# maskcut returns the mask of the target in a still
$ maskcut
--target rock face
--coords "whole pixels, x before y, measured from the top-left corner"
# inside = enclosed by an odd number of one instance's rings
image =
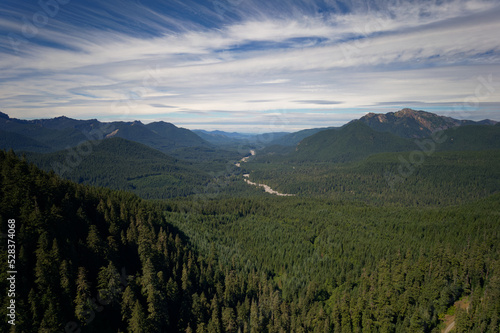
[[[450,128],[464,125],[479,124],[493,124],[496,122],[489,120],[485,120],[480,122],[476,122],[468,120],[458,120],[450,117],[440,116],[433,113],[406,108],[399,111],[382,114],[369,113],[359,120],[363,122],[376,131],[386,132],[390,132],[399,136],[407,138],[421,138],[426,137],[438,130],[445,130]]]

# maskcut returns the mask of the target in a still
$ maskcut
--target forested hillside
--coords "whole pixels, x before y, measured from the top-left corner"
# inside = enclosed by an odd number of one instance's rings
[[[180,160],[145,145],[120,138],[111,138],[103,140],[86,142],[76,147],[56,152],[43,154],[39,153],[23,153],[26,159],[47,171],[53,171],[64,178],[80,183],[113,189],[130,191],[145,199],[163,199],[175,197],[185,197],[201,195],[213,195],[222,192],[229,194],[251,192],[256,192],[241,182],[241,177],[234,164],[236,160],[227,160],[234,157],[235,152],[226,154],[218,150],[202,151],[202,156],[211,155],[210,160],[203,161],[198,150],[184,151],[184,155],[196,155],[193,161]]]
[[[359,121],[354,121],[338,129],[332,129],[321,131],[300,141],[296,148],[296,152],[291,154],[289,159],[292,161],[303,162],[305,161],[310,162],[326,161],[331,162],[347,162],[362,159],[372,154],[383,152],[391,152],[404,151],[416,149],[416,145],[410,140],[402,138],[390,133],[384,132],[378,132],[372,129],[365,124]]]
[[[286,157],[261,157],[244,165],[252,181],[264,183],[281,192],[310,197],[327,197],[331,199],[368,202],[380,205],[388,204],[409,206],[418,205],[438,205],[463,204],[500,192],[500,150],[435,152],[427,155],[422,152],[418,156],[413,152],[387,153],[375,154],[362,161],[346,163],[315,163],[305,162],[293,164],[287,162]],[[273,163],[268,162],[272,158]]]
[[[415,208],[379,207],[361,203],[322,199],[257,197],[195,200],[177,199],[154,204],[127,193],[78,185],[44,172],[20,160],[12,153],[0,152],[1,233],[7,234],[8,220],[16,220],[16,327],[1,321],[1,331],[48,332],[79,331],[92,332],[440,332],[445,314],[451,312],[456,301],[468,304],[467,310],[457,309],[454,313],[457,332],[498,332],[500,313],[500,250],[499,246],[500,200],[499,194],[461,206]],[[0,288],[8,290],[7,269],[0,271]],[[7,241],[1,243],[2,262],[7,262]],[[6,318],[8,297],[3,295],[2,316]]]
[[[139,121],[129,121],[101,122],[96,119],[80,120],[69,118],[64,116],[48,119],[23,120],[23,119],[10,118],[7,114],[0,112],[0,149],[13,149],[17,151],[52,152],[76,146],[90,140],[101,140],[105,138],[117,137],[137,142],[167,153],[188,147],[196,147],[211,148],[210,144],[191,131],[162,121],[145,124]]]
[[[436,132],[458,127],[472,125],[494,125],[496,121],[486,119],[481,121],[461,120],[424,111],[406,108],[395,112],[390,112],[383,114],[369,113],[358,120],[366,124],[376,131],[385,132],[389,132],[405,138],[425,138]]]
[[[239,329],[260,332],[270,321],[271,311],[275,320],[272,325],[279,325],[277,314],[281,306],[287,307],[264,274],[235,271],[232,266],[220,266],[213,251],[200,256],[194,251],[187,238],[166,220],[159,206],[146,202],[131,194],[79,185],[61,179],[53,174],[47,174],[20,160],[13,153],[0,152],[0,164],[1,232],[7,236],[8,221],[15,220],[16,276],[15,298],[16,309],[15,326],[9,325],[6,320],[0,322],[0,331],[31,332],[109,332],[235,332]],[[4,268],[0,273],[2,290],[8,290],[7,272]],[[7,243],[5,239],[1,242],[1,261],[7,263]],[[2,294],[2,317],[6,318],[9,296]],[[266,325],[262,316],[265,312]],[[292,325],[289,321],[282,325]]]
[[[325,130],[304,139],[293,150],[276,147],[270,147],[257,151],[257,155],[243,166],[251,181],[265,184],[280,192],[306,196],[327,197],[342,200],[358,200],[380,204],[419,205],[443,205],[467,203],[500,191],[500,125],[471,125],[464,121],[457,125],[444,130],[439,130],[427,137],[415,139],[400,137],[388,132],[377,132],[362,121],[353,121],[339,129]],[[430,129],[445,125],[441,122],[450,119],[423,112],[424,116],[440,120],[433,124],[427,124]],[[383,120],[388,115],[379,115]],[[451,120],[450,127],[457,122]]]
[[[285,198],[212,200],[199,204],[180,201],[170,207],[167,218],[175,222],[203,252],[215,246],[222,264],[238,266],[239,270],[265,272],[298,315],[297,319],[302,328],[293,331],[338,332],[439,332],[443,325],[441,320],[457,300],[466,299],[471,304],[467,312],[457,312],[457,332],[498,332],[500,311],[500,268],[499,223],[500,195],[461,207],[435,208],[395,208],[317,199]]]
[[[96,141],[89,141],[79,146],[48,154],[26,153],[27,159],[47,171],[53,170],[60,175],[75,182],[121,190],[132,191],[144,198],[154,198],[159,199],[191,195],[198,189],[205,187],[211,179],[209,174],[192,166],[188,163],[176,159],[148,146],[120,138],[111,138],[106,140]]]
[[[466,125],[454,127],[444,130],[439,130],[426,137],[416,139],[412,139],[386,131],[376,131],[360,120],[355,120],[337,129],[327,129],[316,133],[302,139],[296,146],[294,150],[274,147],[268,147],[262,150],[262,154],[269,155],[260,157],[260,161],[274,162],[299,163],[316,163],[321,162],[342,163],[362,160],[377,153],[422,151],[427,155],[439,151],[472,151],[498,149],[500,140],[500,125]]]

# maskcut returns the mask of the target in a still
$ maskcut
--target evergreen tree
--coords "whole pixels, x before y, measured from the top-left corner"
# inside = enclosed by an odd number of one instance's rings
[[[75,312],[76,318],[85,324],[88,324],[94,319],[95,315],[91,302],[90,284],[87,277],[87,270],[83,267],[78,267],[78,274],[76,284],[76,297],[74,301],[75,305]]]
[[[136,333],[140,333],[144,332],[146,325],[146,320],[145,315],[143,309],[138,300],[136,300],[134,304],[129,322],[128,331],[131,332]]]

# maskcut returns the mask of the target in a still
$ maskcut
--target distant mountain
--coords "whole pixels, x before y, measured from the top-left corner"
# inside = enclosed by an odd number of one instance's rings
[[[177,127],[170,123],[160,121],[145,125],[145,127],[161,138],[160,142],[158,144],[157,149],[164,151],[171,151],[178,148],[191,147],[210,147],[209,143],[201,138],[195,133],[187,129]]]
[[[220,145],[232,145],[236,144],[255,145],[266,145],[273,141],[285,136],[289,134],[288,132],[282,132],[262,133],[256,134],[248,133],[228,132],[216,130],[217,131],[196,130],[192,130],[202,138],[207,141],[213,144]]]
[[[172,124],[161,121],[152,123],[146,125],[139,121],[133,122],[112,122],[107,124],[109,128],[110,133],[106,135],[107,138],[114,137],[118,137],[132,141],[138,142],[159,150],[163,152],[168,153],[180,148],[201,146],[209,148],[210,144],[189,130],[183,128],[179,128]]]
[[[192,147],[210,147],[211,145],[194,133],[186,129],[179,128],[172,124],[161,121],[145,125],[139,121],[129,122],[101,122],[95,119],[89,120],[76,120],[64,116],[50,119],[24,120],[11,118],[4,113],[0,113],[0,131],[17,134],[15,138],[9,140],[0,138],[0,148],[32,151],[39,152],[55,151],[75,146],[89,140],[99,140],[104,138],[119,137],[141,143],[164,152],[171,152],[179,148]],[[2,138],[8,134],[2,134]]]
[[[74,122],[71,122],[69,118],[64,117],[60,117],[48,120],[22,120],[10,117],[4,113],[0,114],[0,130],[6,132],[12,137],[8,140],[0,140],[0,148],[43,152],[59,150],[69,146],[74,146],[81,142],[88,140],[84,133],[90,133],[95,128],[90,121],[79,121],[80,128],[76,127]],[[81,127],[86,127],[85,131]]]
[[[194,130],[192,131],[205,140],[214,144],[227,144],[234,141],[242,141],[247,140],[255,136],[255,134],[250,134],[234,132],[228,132],[217,130],[213,131],[199,130]]]
[[[490,125],[497,123],[491,120],[485,120],[478,122],[467,120],[458,120],[453,118],[437,115],[433,113],[405,108],[397,112],[391,112],[384,114],[369,113],[358,120],[366,124],[373,129],[380,132],[389,132],[405,138],[422,138],[427,137],[432,133],[438,130],[444,130],[458,126],[479,124]]]
[[[362,159],[374,153],[387,152],[395,152],[416,149],[417,147],[411,140],[399,137],[391,133],[375,131],[362,121],[353,121],[338,129],[332,129],[321,131],[304,139],[297,145],[296,152],[289,157],[293,160],[304,161],[320,161],[345,162]]]
[[[275,139],[270,142],[270,146],[271,145],[294,146],[304,139],[319,132],[330,129],[334,129],[334,127],[330,127],[326,128],[321,128],[307,129],[296,132],[286,134]]]
[[[299,161],[320,161],[347,162],[362,159],[373,154],[385,152],[397,152],[430,149],[437,151],[476,151],[500,148],[500,124],[490,120],[478,122],[454,119],[440,116],[428,112],[405,109],[398,112],[378,115],[369,114],[358,120],[354,120],[339,129],[324,130],[305,138],[298,144],[294,153],[289,154],[289,159]],[[431,135],[439,130],[444,130],[438,137],[444,141],[433,139]],[[426,141],[426,145],[416,143]],[[431,140],[431,147],[426,140]]]
[[[193,194],[196,188],[205,184],[209,178],[208,174],[191,167],[186,163],[178,160],[159,151],[142,144],[120,138],[111,138],[101,141],[87,142],[77,147],[45,154],[37,153],[26,153],[27,159],[46,171],[52,170],[66,178],[76,182],[81,183],[121,190],[130,190],[145,198],[166,198]]]
[[[331,162],[340,163],[361,160],[373,154],[389,152],[424,151],[427,155],[435,151],[473,151],[492,150],[500,148],[500,124],[494,125],[463,125],[446,129],[436,137],[417,138],[404,138],[390,132],[380,132],[373,129],[361,120],[355,120],[337,129],[324,130],[305,138],[297,145],[293,151],[282,145],[276,145],[267,147],[258,152],[257,160],[264,163],[317,162]]]

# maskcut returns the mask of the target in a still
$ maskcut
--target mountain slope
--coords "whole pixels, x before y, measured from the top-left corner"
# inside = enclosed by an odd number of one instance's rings
[[[331,127],[327,128],[318,128],[302,130],[300,131],[287,134],[273,140],[268,144],[270,145],[274,145],[293,146],[297,145],[299,142],[308,137],[324,130],[331,129],[335,129]]]
[[[405,138],[420,138],[427,137],[437,130],[444,130],[455,127],[474,124],[495,124],[496,122],[489,120],[484,120],[480,122],[476,122],[468,120],[459,120],[452,118],[438,115],[424,111],[418,111],[406,108],[396,112],[391,112],[384,114],[369,113],[361,118],[359,120],[375,130],[382,132],[389,132]]]
[[[14,151],[34,151],[45,152],[50,151],[50,147],[36,140],[26,136],[19,133],[11,132],[3,130],[0,130],[0,147],[16,150]]]
[[[443,151],[472,150],[476,151],[481,150],[500,149],[500,123],[494,126],[488,125],[467,125],[449,129],[443,132],[442,137],[447,139],[442,143],[436,145],[436,150]]]
[[[303,161],[319,161],[346,162],[361,159],[375,153],[386,152],[394,152],[415,149],[416,145],[410,140],[402,138],[390,133],[384,132],[378,132],[372,129],[360,121],[354,121],[338,129],[324,130],[306,138],[297,145],[296,152],[290,156],[292,160]]]
[[[17,138],[27,143],[23,148],[27,148],[31,151],[37,151],[41,152],[48,151],[53,151],[65,148],[69,146],[74,146],[81,142],[88,140],[84,133],[90,133],[90,131],[86,132],[68,125],[68,118],[63,117],[55,118],[47,122],[44,120],[23,120],[12,118],[2,112],[0,115],[0,130],[16,134]],[[0,141],[0,148],[7,149],[13,149],[20,148],[15,139],[10,140],[4,140]],[[29,143],[25,138],[31,139]],[[55,125],[60,123],[62,125]]]
[[[253,139],[257,135],[251,134],[246,134],[234,132],[228,132],[216,130],[215,131],[197,130],[192,131],[205,140],[213,144],[220,145],[227,145],[243,143],[247,143]]]
[[[217,262],[215,250],[200,255],[181,232],[169,222],[164,210],[159,204],[144,201],[132,194],[78,185],[42,171],[20,160],[13,154],[0,151],[0,235],[6,235],[0,245],[0,258],[7,263],[7,254],[15,251],[15,260],[10,263],[19,273],[0,271],[0,288],[7,290],[15,284],[15,291],[2,293],[0,313],[4,319],[0,323],[0,331],[39,332],[184,332],[203,331],[220,323],[238,312],[242,318],[237,328],[250,326],[250,296],[254,304],[260,304],[259,311],[266,322],[280,315],[279,309],[291,306],[282,300],[269,279],[243,271],[227,270]],[[272,298],[278,309],[269,310],[261,305],[272,303],[269,295],[278,295]],[[270,293],[257,292],[257,285]],[[11,285],[8,278],[14,275],[16,281]],[[11,313],[7,306],[15,307]]]
[[[87,142],[75,148],[46,154],[31,153],[26,155],[28,159],[41,168],[48,171],[52,169],[66,178],[76,182],[122,190],[132,191],[144,198],[167,198],[193,194],[197,187],[201,187],[211,178],[205,173],[197,170],[182,162],[159,151],[138,143],[119,138],[112,138],[99,141]]]
[[[32,143],[23,146],[26,150],[38,152],[55,151],[75,146],[89,140],[98,140],[108,137],[119,137],[144,144],[164,152],[170,152],[180,148],[191,147],[210,147],[210,144],[202,139],[194,133],[186,129],[179,128],[172,124],[163,122],[156,122],[145,125],[139,121],[129,122],[101,122],[97,120],[76,120],[64,116],[50,119],[24,120],[12,118],[0,112],[0,130],[19,134],[39,142],[38,146]],[[0,147],[4,149],[17,148],[15,143],[2,139]]]
[[[158,135],[163,139],[163,146],[159,147],[160,150],[187,147],[208,147],[209,145],[206,141],[201,138],[195,133],[187,129],[177,127],[173,124],[160,121],[161,122],[156,122],[145,125],[149,130]]]
[[[227,132],[216,130],[217,131],[194,130],[195,133],[205,140],[213,144],[221,146],[234,146],[239,148],[243,145],[244,146],[252,146],[253,148],[258,146],[267,145],[275,140],[279,140],[280,138],[288,135],[288,132],[275,132],[265,133],[251,134],[232,132]]]

